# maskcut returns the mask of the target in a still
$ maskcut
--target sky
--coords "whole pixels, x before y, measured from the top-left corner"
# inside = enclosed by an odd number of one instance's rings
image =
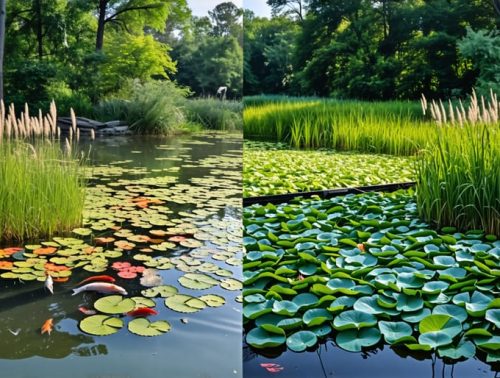
[[[270,17],[270,9],[267,5],[265,0],[233,0],[232,2],[239,6],[239,7],[243,6],[253,11],[257,16],[266,17]],[[193,12],[194,15],[199,16],[204,16],[208,15],[208,11],[213,9],[217,5],[225,0],[188,0],[188,3]]]

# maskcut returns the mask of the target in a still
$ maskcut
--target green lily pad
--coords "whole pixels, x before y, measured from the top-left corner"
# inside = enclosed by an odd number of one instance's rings
[[[333,324],[334,328],[340,331],[352,329],[359,329],[364,328],[371,327],[377,324],[377,319],[374,315],[354,310],[349,310],[342,313],[335,317]]]
[[[204,295],[198,298],[201,300],[206,303],[209,307],[218,307],[223,306],[226,302],[224,298],[220,296],[211,294],[207,295]]]
[[[144,296],[149,298],[153,298],[159,296],[163,298],[165,298],[174,295],[178,293],[178,289],[176,287],[169,285],[160,285],[162,286],[158,286],[147,289],[142,290],[141,293]]]
[[[241,290],[243,286],[241,282],[241,281],[231,278],[225,278],[227,279],[223,279],[220,283],[220,286],[226,290],[235,291]]]
[[[365,347],[369,347],[373,346],[379,342],[381,338],[381,332],[376,328],[363,328],[358,330],[354,329],[350,329],[342,331],[337,334],[336,341],[337,345],[341,348],[348,351],[353,352],[360,352]]]
[[[316,345],[317,341],[317,335],[310,331],[298,331],[287,338],[286,343],[289,349],[296,352],[301,352],[305,350],[309,347]]]
[[[79,326],[82,331],[89,334],[99,336],[104,336],[113,334],[117,332],[122,328],[124,324],[122,320],[118,318],[110,316],[104,315],[93,315],[85,318],[80,322]]]
[[[129,298],[125,298],[119,295],[112,295],[103,297],[97,300],[94,304],[95,309],[101,312],[108,314],[121,314],[129,312],[133,310],[136,306],[136,302]]]
[[[128,325],[128,329],[130,332],[140,336],[158,336],[168,332],[171,328],[170,324],[166,321],[158,321],[152,322],[145,318],[136,318],[138,319],[131,320]]]
[[[201,290],[208,289],[218,284],[220,282],[215,279],[205,274],[188,273],[178,279],[179,283],[183,286],[190,289],[197,290]]]
[[[253,347],[259,349],[276,347],[282,345],[286,342],[286,338],[284,330],[282,334],[272,333],[267,331],[260,327],[258,327],[251,330],[246,336],[246,342]]]
[[[390,344],[394,344],[402,341],[406,342],[408,338],[412,335],[413,331],[412,327],[408,323],[402,322],[398,322],[380,321],[378,324],[380,330],[386,341]]]
[[[197,312],[205,308],[206,308],[207,304],[203,301],[198,298],[187,295],[179,294],[174,295],[170,296],[165,299],[165,303],[166,307],[174,311],[185,313],[192,313]]]
[[[429,315],[418,324],[420,335],[418,340],[420,344],[428,345],[434,348],[441,346],[450,344],[455,336],[459,334],[462,330],[461,323],[457,320],[448,315]]]

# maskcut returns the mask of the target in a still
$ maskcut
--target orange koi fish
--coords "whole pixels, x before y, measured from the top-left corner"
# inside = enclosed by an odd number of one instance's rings
[[[127,315],[134,317],[143,317],[153,315],[157,315],[158,313],[157,311],[151,308],[147,307],[141,307],[127,313]]]
[[[43,324],[41,328],[41,334],[47,333],[50,335],[53,329],[53,319],[51,318],[47,320],[43,323]]]

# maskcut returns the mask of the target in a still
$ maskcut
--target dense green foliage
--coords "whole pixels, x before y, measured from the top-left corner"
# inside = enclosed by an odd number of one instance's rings
[[[383,155],[344,153],[337,153],[331,150],[306,151],[289,149],[286,145],[257,142],[246,142],[244,146],[243,183],[243,196],[248,197],[330,189],[344,187],[356,187],[389,183],[414,181],[415,177],[414,163],[412,158]]]
[[[241,10],[230,3],[222,3],[209,13],[212,18],[203,18],[205,30],[193,18],[185,0],[172,0],[80,1],[62,0],[48,1],[8,0],[5,58],[5,103],[14,103],[20,110],[26,101],[33,109],[41,108],[47,110],[52,99],[57,103],[60,114],[67,115],[72,106],[78,115],[94,117],[94,105],[115,98],[131,99],[135,94],[129,83],[133,79],[147,86],[150,81],[178,82],[182,87],[191,87],[191,95],[215,95],[219,86],[229,86],[229,95],[240,98],[242,85]],[[98,16],[101,12],[105,17],[104,23]]]
[[[39,143],[34,146],[18,142],[0,144],[0,239],[15,239],[20,240],[48,236],[70,230],[81,223],[85,197],[83,175],[80,163],[64,154],[58,145],[48,143]]]
[[[241,101],[221,101],[211,98],[201,98],[199,99],[190,99],[185,101],[183,107],[187,119],[190,123],[202,125],[205,129],[212,130],[225,130],[230,131],[243,129],[242,115],[243,109]]]
[[[242,97],[243,75],[243,62],[242,29],[241,20],[242,10],[238,8],[232,3],[225,2],[218,5],[209,13],[210,17],[193,17],[189,25],[181,37],[174,41],[172,55],[178,62],[178,72],[174,78],[182,85],[190,87],[196,94],[204,96],[215,96],[219,87],[224,86],[228,87],[228,96],[232,98],[238,98]]]
[[[265,93],[281,93],[328,96],[376,100],[402,98],[418,98],[422,92],[429,97],[447,97],[468,93],[479,76],[478,86],[483,86],[485,81],[498,86],[498,70],[485,64],[498,56],[498,43],[493,34],[500,24],[500,19],[495,11],[491,0],[433,0],[429,1],[399,0],[346,0],[336,1],[314,0],[268,0],[276,15],[270,20],[258,18],[247,12],[245,19],[245,91],[247,95]],[[466,28],[470,28],[480,34],[474,34]],[[274,85],[269,85],[270,76]]]

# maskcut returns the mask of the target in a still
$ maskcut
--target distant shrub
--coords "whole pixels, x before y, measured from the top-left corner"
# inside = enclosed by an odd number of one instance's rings
[[[184,131],[190,127],[182,109],[185,97],[189,94],[187,89],[177,87],[175,84],[169,81],[153,81],[142,83],[138,81],[133,81],[130,87],[130,92],[118,95],[119,97],[109,99],[102,102],[96,107],[94,112],[95,116],[101,120],[119,119],[127,122],[134,133],[141,134],[160,134],[165,135],[178,133]]]
[[[222,101],[212,98],[207,98],[203,99],[194,99],[186,100],[184,106],[186,117],[190,122],[200,124],[203,128],[213,130],[242,130],[242,115],[243,107],[241,102],[235,101]]]

